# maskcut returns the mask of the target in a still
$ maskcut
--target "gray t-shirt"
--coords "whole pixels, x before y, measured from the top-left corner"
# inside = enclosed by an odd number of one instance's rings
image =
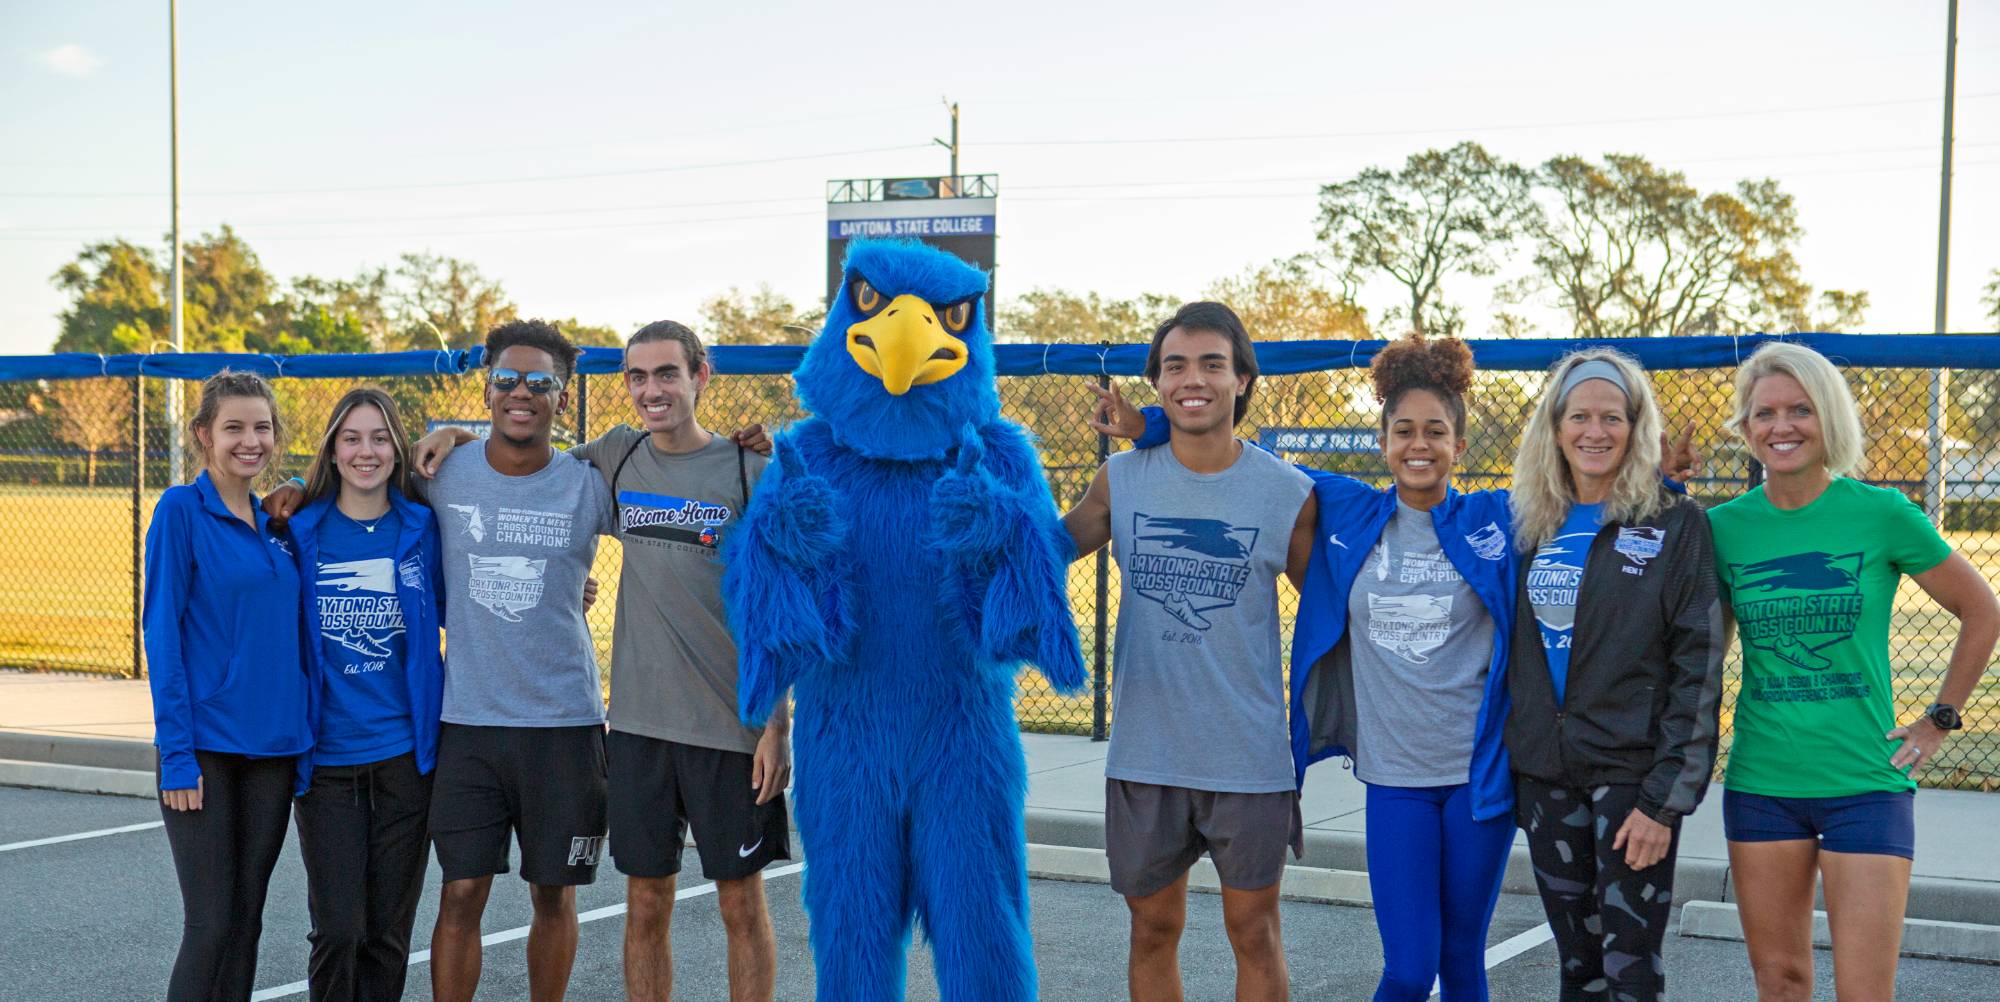
[[[1311,486],[1304,473],[1246,442],[1235,464],[1217,474],[1195,474],[1176,460],[1170,446],[1119,453],[1107,462],[1111,500],[1113,548],[1121,578],[1113,680],[1114,713],[1105,773],[1113,779],[1222,792],[1278,792],[1294,790],[1275,580],[1284,570],[1292,532]]]
[[[453,450],[425,491],[439,524],[446,595],[447,645],[442,720],[458,724],[517,727],[577,726],[603,722],[603,700],[594,648],[584,614],[581,589],[594,561],[598,535],[611,529],[608,498],[602,479],[588,465],[557,451],[545,467],[528,476],[505,476],[490,467],[482,441]]]
[[[1357,712],[1355,776],[1370,784],[1407,787],[1447,786],[1467,783],[1477,717],[1492,656],[1494,625],[1484,606],[1441,549],[1431,514],[1400,502],[1350,591],[1348,619]]]
[[[740,723],[737,701],[738,657],[721,598],[722,567],[715,549],[720,535],[739,515],[767,460],[717,435],[703,448],[684,454],[662,453],[641,430],[622,425],[572,451],[602,471],[617,508],[617,535],[623,546],[613,643],[610,716],[611,729],[661,740],[753,754],[760,734]]]

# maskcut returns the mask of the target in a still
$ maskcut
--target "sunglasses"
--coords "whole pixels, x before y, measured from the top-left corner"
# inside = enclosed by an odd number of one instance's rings
[[[501,393],[509,393],[524,382],[528,390],[535,395],[544,395],[561,390],[565,382],[552,373],[540,370],[523,373],[515,369],[495,367],[489,371],[488,384]]]

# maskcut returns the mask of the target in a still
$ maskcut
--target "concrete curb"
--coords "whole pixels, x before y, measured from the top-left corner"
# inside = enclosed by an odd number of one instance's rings
[[[152,773],[156,764],[156,751],[150,742],[131,739],[101,738],[0,730],[0,758]]]
[[[158,792],[154,773],[69,764],[0,759],[0,786],[19,786],[81,793],[114,795],[153,799]]]
[[[1954,923],[1985,924],[2000,916],[2000,881],[1991,882],[1919,877],[1912,879],[1906,910],[1911,918]],[[1066,811],[1029,808],[1025,824],[1029,843],[1102,849],[1104,844],[1102,815],[1095,812]],[[1358,833],[1308,829],[1305,833],[1305,854],[1299,863],[1303,868],[1367,872],[1364,838]],[[1727,860],[1685,856],[1676,863],[1674,893],[1679,900],[1725,902],[1734,900]],[[1525,848],[1514,847],[1503,882],[1503,892],[1527,895],[1538,894]]]
[[[150,743],[134,740],[84,737],[0,730],[0,785],[38,788],[81,793],[117,795],[152,799],[158,795],[155,767],[157,754]]]
[[[1921,919],[1905,919],[1901,948],[1902,956],[2000,965],[2000,926]],[[1741,941],[1743,937],[1740,916],[1734,904],[1709,901],[1689,901],[1682,907],[1678,934],[1688,937]],[[1813,912],[1813,947],[1823,949],[1832,947],[1828,916],[1823,910]]]

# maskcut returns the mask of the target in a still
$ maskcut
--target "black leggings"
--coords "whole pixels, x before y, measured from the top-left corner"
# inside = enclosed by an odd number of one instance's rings
[[[1624,852],[1611,849],[1616,834],[1637,801],[1638,786],[1627,784],[1580,788],[1553,785],[1517,775],[1517,821],[1524,830],[1541,899],[1560,954],[1560,1002],[1654,1002],[1665,998],[1662,947],[1672,908],[1672,885],[1680,830],[1676,827],[1666,855],[1652,866],[1635,872],[1626,865]]]
[[[284,841],[295,771],[294,758],[251,758],[237,754],[195,751],[201,775],[202,808],[183,812],[162,805],[163,820],[182,895],[184,919],[182,937],[167,995],[169,1002],[247,1002],[253,990],[262,917],[268,882]]]
[[[309,985],[312,1002],[400,999],[403,994],[411,935],[428,859],[428,817],[432,780],[418,773],[413,754],[364,765],[315,767],[310,789],[294,805],[306,874],[311,921]]]

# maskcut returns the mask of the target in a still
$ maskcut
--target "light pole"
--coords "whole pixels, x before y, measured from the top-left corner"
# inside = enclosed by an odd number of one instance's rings
[[[169,0],[170,56],[170,90],[171,222],[170,337],[174,352],[184,351],[183,278],[179,189],[178,122],[177,0]],[[179,418],[181,388],[178,381],[169,378],[166,382],[165,413],[170,454],[170,483],[183,483],[185,460]]]
[[[1937,266],[1934,317],[1934,334],[1946,333],[1949,242],[1952,171],[1957,0],[1949,0],[1947,17],[1944,108]],[[1925,485],[1925,509],[1933,521],[1942,524],[1945,489],[1945,428],[1947,416],[1948,373],[1943,368],[1931,371],[1929,398],[1928,468]]]

